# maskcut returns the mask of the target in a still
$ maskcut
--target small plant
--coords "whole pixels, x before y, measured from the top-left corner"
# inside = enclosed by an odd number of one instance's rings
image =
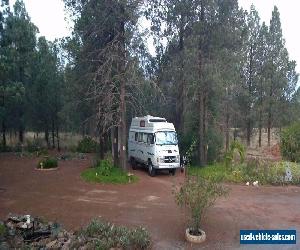
[[[99,145],[97,142],[90,137],[85,137],[80,141],[79,142],[77,148],[77,152],[84,153],[94,153],[98,151]]]
[[[12,148],[10,146],[4,145],[1,141],[0,146],[0,152],[11,152],[12,150]]]
[[[226,194],[227,190],[220,184],[216,178],[205,179],[197,175],[198,176],[187,176],[187,177],[183,185],[179,190],[175,191],[175,198],[178,205],[187,209],[189,213],[189,219],[190,233],[194,235],[199,235],[199,231],[201,224],[203,218],[208,208],[212,206],[215,202],[217,198],[221,196]]]
[[[0,224],[0,237],[1,237],[5,236],[6,232],[6,228],[4,224]]]
[[[296,162],[300,162],[300,122],[298,122],[284,129],[281,133],[281,141],[280,146],[281,152],[283,157],[291,161]]]
[[[85,228],[81,230],[79,234],[75,240],[74,238],[71,248],[78,248],[86,246],[89,246],[89,249],[144,249],[148,249],[150,245],[150,236],[148,232],[145,228],[140,227],[135,229],[129,229],[125,227],[117,226],[111,223],[104,222],[98,219],[95,219]]]
[[[230,145],[228,152],[227,151],[224,158],[225,164],[225,165],[227,168],[231,166],[232,166],[233,162],[234,162],[235,154],[238,153],[240,158],[240,163],[243,163],[245,159],[245,147],[241,143],[237,141],[233,141]]]
[[[26,151],[30,152],[28,153],[33,153],[37,152],[43,148],[43,144],[41,140],[39,139],[35,139],[33,140],[26,140]]]
[[[57,159],[48,157],[45,157],[43,160],[39,161],[38,166],[39,169],[45,169],[56,168],[58,166],[58,162]]]

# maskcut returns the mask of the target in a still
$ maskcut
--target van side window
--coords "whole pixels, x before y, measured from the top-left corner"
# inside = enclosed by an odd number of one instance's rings
[[[142,142],[143,140],[143,133],[139,132],[138,135],[138,142]]]
[[[147,141],[148,133],[143,133],[143,142],[146,143],[147,143]]]
[[[135,141],[138,141],[138,132],[135,132]]]
[[[147,143],[150,144],[154,144],[154,135],[152,134],[148,134]]]

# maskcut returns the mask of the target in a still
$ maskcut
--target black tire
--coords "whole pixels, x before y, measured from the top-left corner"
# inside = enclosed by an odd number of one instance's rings
[[[132,156],[130,159],[130,164],[133,170],[136,170],[137,168],[137,164],[134,158]]]
[[[156,174],[156,170],[153,166],[152,162],[150,160],[147,165],[148,165],[148,172],[151,177],[154,177]]]
[[[176,170],[175,168],[170,170],[169,169],[169,173],[173,175],[174,176],[175,176]]]

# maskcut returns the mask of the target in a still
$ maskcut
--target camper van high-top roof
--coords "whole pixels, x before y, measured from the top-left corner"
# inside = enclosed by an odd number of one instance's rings
[[[135,129],[142,130],[151,130],[152,132],[161,131],[175,131],[175,128],[173,124],[172,123],[168,123],[165,118],[151,116],[149,115],[142,117],[136,117],[132,119],[131,126],[131,130],[137,130]]]

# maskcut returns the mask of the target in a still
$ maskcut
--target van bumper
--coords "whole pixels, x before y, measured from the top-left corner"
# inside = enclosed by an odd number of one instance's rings
[[[161,163],[158,165],[157,165],[152,166],[156,169],[169,169],[180,168],[180,163]]]

